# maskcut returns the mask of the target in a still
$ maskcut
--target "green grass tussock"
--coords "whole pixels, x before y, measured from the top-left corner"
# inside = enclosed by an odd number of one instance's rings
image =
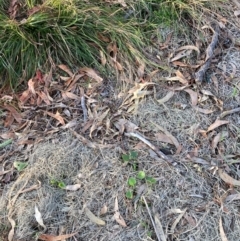
[[[141,50],[148,41],[151,31],[155,29],[160,23],[171,24],[184,13],[195,15],[199,7],[203,8],[208,1],[184,0],[177,0],[127,1],[125,5],[115,4],[116,1],[112,1],[76,0],[30,0],[10,1],[2,0],[0,5],[0,82],[10,83],[14,88],[21,79],[26,80],[34,75],[36,69],[42,69],[49,68],[50,63],[60,64],[64,63],[73,68],[80,65],[92,66],[100,70],[105,71],[100,64],[99,49],[106,53],[107,45],[111,42],[116,42],[122,55],[129,62],[135,61],[137,57],[141,56]]]

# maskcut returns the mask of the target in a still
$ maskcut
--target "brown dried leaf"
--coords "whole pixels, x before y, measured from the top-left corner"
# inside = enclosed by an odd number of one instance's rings
[[[48,241],[62,241],[67,239],[77,234],[77,232],[75,232],[75,233],[63,235],[55,236],[54,235],[42,234],[38,237],[39,240]]]
[[[230,122],[228,121],[220,120],[216,120],[213,124],[208,127],[207,132],[211,131],[222,125],[227,124]]]
[[[138,128],[138,126],[131,122],[125,119],[119,119],[118,121],[113,124],[117,127],[116,128],[120,131],[121,135],[124,131],[125,129],[128,132],[135,132]]]
[[[184,63],[180,61],[173,61],[172,63],[176,66],[184,67],[188,67],[194,69],[200,68],[198,67],[201,65],[191,65]]]
[[[170,60],[170,62],[172,62],[180,59],[184,57],[189,56],[192,52],[192,50],[183,50],[179,52],[175,57]]]
[[[240,186],[240,181],[235,179],[230,176],[224,171],[221,169],[219,169],[218,172],[221,179],[228,184],[232,185],[233,186]]]
[[[160,104],[162,104],[166,102],[172,98],[175,92],[173,91],[169,91],[166,96],[156,101]]]
[[[18,1],[19,0],[11,0],[10,3],[8,10],[9,15],[11,19],[15,19],[18,11],[20,7],[20,5]]]
[[[87,216],[92,222],[97,224],[103,226],[106,224],[105,221],[104,221],[101,219],[97,217],[86,207],[84,209],[85,213]]]
[[[186,213],[185,213],[184,217],[192,227],[195,227],[197,223],[196,224],[196,220],[191,217],[191,216]]]
[[[170,230],[170,233],[174,234],[174,231],[177,225],[181,219],[185,214],[187,210],[187,208],[185,208],[179,215],[175,221],[173,223]]]
[[[220,216],[219,224],[219,228],[221,239],[223,241],[228,241],[228,240],[224,231],[222,222],[222,218]]]
[[[144,74],[145,69],[145,65],[143,62],[139,64],[139,66],[137,70],[137,74],[139,78],[142,78]]]
[[[74,73],[73,75],[72,71],[68,68],[69,67],[63,64],[58,65],[59,68],[65,72],[71,77],[73,77]]]
[[[22,117],[20,113],[12,106],[8,105],[3,105],[2,107],[5,109],[7,109],[18,123],[21,123],[22,121]]]
[[[50,112],[46,111],[47,114],[52,117],[59,121],[62,125],[65,125],[65,120],[64,122],[63,116],[62,118],[60,114],[57,110],[56,114],[54,114]]]
[[[38,95],[41,99],[42,100],[48,105],[51,105],[51,100],[49,99],[49,95],[47,95],[42,91],[38,92],[40,91],[37,92]]]
[[[108,209],[106,205],[104,205],[101,210],[100,213],[100,215],[103,215],[107,213]]]
[[[165,134],[161,133],[156,133],[155,136],[157,141],[164,142],[165,143],[174,144],[170,137]]]
[[[70,99],[79,100],[80,100],[80,96],[77,96],[77,95],[70,92],[66,92],[68,91],[64,92],[64,95]]]
[[[196,106],[198,102],[198,96],[197,92],[194,91],[190,89],[184,89],[185,93],[186,92],[190,95],[192,104],[194,106]]]
[[[118,200],[116,196],[115,201],[114,210],[115,214],[114,212],[114,217],[117,223],[118,223],[123,227],[127,227],[126,223],[125,222],[125,221],[120,214],[118,206]]]
[[[193,106],[194,109],[199,112],[205,114],[210,114],[214,112],[214,110],[206,109],[201,108],[197,106]]]
[[[188,82],[182,73],[178,70],[176,72],[176,76],[178,77],[180,82],[185,85],[189,84],[188,83]]]
[[[14,121],[14,119],[13,115],[9,112],[4,122],[4,127],[8,127],[12,125]]]
[[[184,50],[195,50],[199,55],[200,53],[200,51],[198,47],[191,45],[185,45],[187,46],[183,46],[177,49],[176,52]]]
[[[211,146],[213,150],[214,151],[218,144],[220,140],[228,135],[228,132],[226,131],[225,131],[218,133],[213,139],[211,145]]]
[[[77,191],[79,188],[80,190],[81,184],[75,184],[73,185],[68,185],[63,189],[67,190],[72,191]]]
[[[8,132],[0,134],[0,137],[3,139],[13,139],[17,136],[16,135],[15,133],[10,131],[11,132]]]
[[[150,122],[153,124],[161,131],[165,133],[168,138],[172,141],[173,145],[175,145],[175,146],[177,149],[176,154],[179,154],[181,151],[182,147],[179,143],[177,139],[169,132],[165,129],[159,125],[153,122]]]
[[[35,95],[36,94],[35,89],[35,83],[31,78],[28,82],[28,89],[31,94]]]
[[[80,68],[79,72],[82,73],[83,73],[89,77],[94,79],[99,83],[101,83],[103,79],[91,68],[85,67],[81,68]]]

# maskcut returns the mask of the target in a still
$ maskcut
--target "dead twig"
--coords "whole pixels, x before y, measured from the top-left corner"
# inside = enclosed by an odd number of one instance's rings
[[[87,109],[85,105],[85,101],[84,90],[83,88],[80,88],[81,103],[81,106],[83,111],[83,115],[84,123],[88,122],[87,121]]]
[[[203,80],[204,76],[206,72],[210,66],[211,62],[214,52],[214,50],[218,42],[219,34],[219,27],[216,23],[214,30],[211,28],[214,32],[212,38],[211,42],[207,48],[206,53],[205,63],[204,63],[195,75],[195,79],[196,83],[201,83]]]
[[[230,114],[231,114],[235,113],[240,112],[240,107],[238,108],[237,108],[227,111],[223,111],[225,112],[221,113],[220,118],[222,118]]]
[[[174,160],[170,157],[166,155],[162,152],[158,150],[155,146],[143,137],[140,134],[132,132],[128,132],[130,133],[124,133],[125,135],[129,137],[129,136],[138,138],[140,140],[150,147],[158,156],[169,163],[173,165],[176,165],[176,161],[175,163]]]

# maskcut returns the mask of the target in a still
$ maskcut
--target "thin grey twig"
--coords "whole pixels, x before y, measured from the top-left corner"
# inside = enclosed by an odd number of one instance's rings
[[[235,112],[240,112],[240,107],[238,108],[237,108],[227,111],[223,111],[225,112],[221,113],[220,118],[222,118],[230,114],[237,113]]]
[[[87,109],[85,103],[84,89],[82,88],[80,88],[81,102],[81,106],[83,111],[83,115],[84,123],[88,122],[87,121],[88,116],[87,115]]]

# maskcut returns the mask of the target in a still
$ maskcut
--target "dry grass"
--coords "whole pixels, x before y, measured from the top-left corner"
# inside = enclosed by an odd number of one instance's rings
[[[27,188],[41,181],[41,188],[20,195],[13,208],[14,212],[13,218],[17,223],[14,240],[21,241],[34,240],[43,230],[37,223],[34,217],[34,206],[37,205],[43,217],[44,223],[47,227],[46,233],[55,235],[66,233],[78,232],[72,240],[116,240],[120,241],[131,240],[157,240],[146,207],[141,199],[134,206],[134,201],[128,200],[125,196],[128,178],[136,173],[132,167],[123,165],[121,155],[124,151],[134,149],[138,143],[135,139],[123,137],[118,147],[110,149],[92,149],[86,146],[66,132],[55,136],[51,140],[37,146],[28,160],[29,166],[17,177],[16,181],[5,186],[0,202],[0,232],[5,232],[9,230],[6,206],[9,200],[13,197],[27,180]],[[202,108],[216,108],[215,112],[209,115],[201,114],[192,108],[189,95],[183,92],[176,92],[173,98],[163,105],[158,105],[153,97],[143,101],[140,106],[137,115],[131,117],[131,121],[140,127],[155,145],[174,153],[174,146],[156,141],[153,136],[159,131],[153,123],[160,125],[176,137],[183,148],[182,152],[174,157],[178,164],[174,167],[155,157],[147,147],[142,145],[137,151],[139,156],[137,160],[139,170],[144,170],[146,174],[155,178],[158,182],[152,186],[145,186],[143,193],[153,215],[158,214],[168,241],[178,240],[187,241],[222,241],[219,229],[219,221],[222,217],[224,231],[229,241],[237,241],[240,236],[240,229],[239,200],[231,201],[225,199],[228,195],[240,192],[239,188],[232,187],[223,182],[211,167],[215,165],[224,166],[234,178],[239,179],[238,163],[232,165],[231,161],[238,161],[238,159],[228,159],[227,155],[239,155],[240,151],[239,141],[240,135],[240,118],[238,113],[227,116],[223,119],[230,121],[228,125],[219,128],[206,138],[198,133],[198,129],[206,129],[219,117],[221,110],[215,106],[214,102],[211,98],[201,104]],[[222,58],[209,73],[215,75],[219,85],[217,90],[212,82],[204,84],[202,88],[209,90],[224,102],[223,110],[239,107],[239,83],[240,56],[238,48],[232,44],[228,49],[224,50]],[[60,180],[67,184],[81,184],[81,188],[74,192],[66,191],[51,185],[51,180]],[[85,204],[96,215],[101,217],[106,222],[106,226],[100,227],[90,221],[83,210]],[[165,82],[159,82],[160,78],[168,76],[169,72],[162,72],[155,80],[158,100],[168,92]],[[127,224],[127,228],[123,228],[114,220],[114,200],[118,197],[120,212]],[[228,132],[228,136],[220,142],[217,152],[212,150],[211,143],[213,136],[224,129]],[[205,166],[189,160],[186,155],[198,147],[198,157],[205,159],[211,164]],[[170,45],[165,54],[176,49],[181,45],[192,42],[174,36]],[[107,214],[100,216],[100,210],[105,204],[108,208]],[[187,210],[174,229],[174,224],[182,211]],[[227,79],[223,74],[225,70],[226,77],[235,72],[235,76],[228,84]],[[239,36],[239,30],[231,29],[235,37]],[[143,186],[139,183],[135,189],[140,190]],[[161,37],[166,38],[169,31]],[[180,108],[185,105],[185,109]]]

